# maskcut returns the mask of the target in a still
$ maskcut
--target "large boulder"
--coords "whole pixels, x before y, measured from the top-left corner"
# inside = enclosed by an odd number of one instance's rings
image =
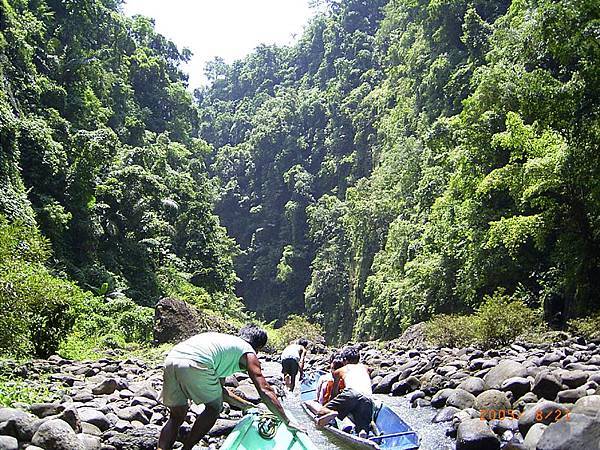
[[[592,395],[581,398],[575,402],[575,404],[571,413],[584,414],[594,417],[597,415],[600,410],[600,395]]]
[[[521,363],[511,360],[502,360],[485,375],[483,379],[488,387],[492,389],[500,389],[504,381],[510,378],[517,377],[527,377],[527,370]]]
[[[559,421],[550,425],[543,433],[537,445],[537,450],[569,450],[578,449],[583,450],[600,449],[600,420],[588,416],[583,414],[570,414],[568,420],[566,417]]]
[[[401,371],[395,371],[389,374],[388,374],[381,379],[377,385],[373,390],[374,393],[383,394],[387,394],[391,392],[392,387],[397,381],[401,374]]]
[[[550,401],[543,400],[526,409],[519,417],[519,427],[521,434],[525,436],[530,428],[536,423],[542,423],[548,425],[564,417],[569,413],[569,409],[565,405]]]
[[[45,449],[46,450],[84,450],[83,444],[78,440],[77,436],[69,424],[59,419],[51,419],[41,424],[32,439],[32,444]]]
[[[522,377],[511,377],[503,382],[501,386],[501,390],[506,392],[510,392],[513,394],[513,398],[516,399],[520,398],[528,392],[530,392],[531,386],[530,379]]]
[[[155,307],[154,340],[156,344],[169,343],[177,343],[199,333],[209,331],[222,331],[231,333],[235,333],[235,329],[223,320],[205,313],[201,313],[198,309],[183,301],[176,299],[167,297],[160,300]]]
[[[549,372],[540,372],[536,377],[533,385],[532,392],[536,394],[538,397],[542,397],[549,400],[553,400],[557,397],[558,392],[562,390],[562,383],[558,380],[556,376]]]
[[[480,411],[484,410],[489,411],[489,410],[502,411],[507,411],[511,409],[511,404],[509,400],[504,392],[492,389],[485,391],[476,397],[474,408]]]
[[[535,450],[538,443],[541,437],[545,430],[548,426],[542,423],[535,423],[528,431],[526,435],[524,440],[524,444],[528,450]]]
[[[483,392],[486,388],[485,383],[482,378],[476,377],[468,377],[460,383],[457,387],[458,389],[462,389],[476,396]]]
[[[18,443],[17,439],[11,436],[0,436],[0,449],[3,450],[18,450]]]
[[[490,428],[487,422],[479,419],[469,419],[469,420],[462,421],[458,427],[457,433],[456,450],[500,450],[500,441]]]
[[[465,409],[470,408],[474,405],[476,398],[474,395],[462,389],[457,389],[447,398],[446,403],[447,406],[453,406],[462,410]]]
[[[401,343],[410,347],[416,347],[425,344],[426,340],[426,330],[427,326],[425,322],[422,322],[409,326],[404,332],[398,340]]]

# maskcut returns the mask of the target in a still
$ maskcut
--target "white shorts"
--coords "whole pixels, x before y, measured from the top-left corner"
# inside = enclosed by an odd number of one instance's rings
[[[203,367],[196,362],[185,359],[170,358],[168,357],[165,361],[163,373],[163,386],[161,394],[161,399],[164,405],[168,407],[173,407],[187,405],[189,400],[197,404],[208,404],[217,411],[221,411],[223,407],[222,387],[218,378],[213,368]]]

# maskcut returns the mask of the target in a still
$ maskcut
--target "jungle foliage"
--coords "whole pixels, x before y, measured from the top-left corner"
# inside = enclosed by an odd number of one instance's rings
[[[213,212],[215,190],[206,173],[206,159],[211,150],[207,143],[197,138],[198,111],[187,88],[187,77],[179,68],[191,55],[155,32],[152,20],[142,17],[127,18],[121,13],[119,0],[54,1],[0,0],[0,212],[8,222],[2,222],[2,235],[16,240],[17,253],[33,239],[37,246],[30,257],[14,260],[2,252],[2,298],[15,304],[14,315],[33,304],[71,312],[71,302],[91,308],[100,316],[109,316],[116,320],[124,311],[105,310],[97,300],[127,298],[132,305],[152,306],[164,294],[202,296],[202,306],[222,310],[224,305],[239,314],[242,306],[232,293],[235,279],[232,259],[236,247]],[[60,313],[53,328],[69,330],[74,319],[71,315]],[[47,350],[33,345],[36,354],[47,354],[59,345],[50,339]],[[119,329],[134,339],[141,338],[141,330],[130,330],[124,325]],[[12,224],[21,228],[8,232]],[[212,301],[213,296],[219,299],[217,307]]]
[[[243,251],[237,262],[239,292],[250,307],[269,320],[303,312],[322,325],[329,339],[393,337],[410,324],[438,314],[473,313],[484,300],[500,289],[532,309],[542,305],[546,320],[556,325],[599,308],[600,232],[599,149],[600,119],[600,4],[591,0],[394,0],[388,1],[328,0],[319,2],[327,11],[314,17],[294,47],[260,47],[246,59],[227,65],[217,59],[207,67],[211,85],[195,93],[200,107],[199,134],[216,148],[210,167],[221,188],[216,211]]]

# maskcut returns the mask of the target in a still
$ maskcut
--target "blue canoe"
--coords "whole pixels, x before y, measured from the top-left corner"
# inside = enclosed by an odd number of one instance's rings
[[[354,434],[349,433],[341,429],[341,423],[337,418],[335,423],[325,426],[324,429],[356,447],[373,449],[402,450],[418,449],[420,441],[418,435],[399,415],[383,403],[375,407],[373,421],[375,425],[375,429],[370,432],[367,438],[361,438]],[[306,413],[315,421],[315,416],[305,404],[304,401],[316,399],[316,384],[320,376],[326,372],[321,371],[315,371],[307,373],[301,384],[301,395],[302,405]]]

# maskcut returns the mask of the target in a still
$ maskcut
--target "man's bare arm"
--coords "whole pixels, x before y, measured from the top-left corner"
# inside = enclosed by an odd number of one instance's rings
[[[248,353],[243,356],[246,360],[246,367],[250,378],[253,382],[262,400],[270,411],[274,414],[287,425],[290,421],[285,412],[274,391],[263,376],[258,357],[252,353]]]
[[[223,391],[223,400],[233,407],[244,411],[251,408],[253,408],[256,406],[254,404],[236,395],[232,392],[226,387],[224,385],[224,379],[220,379]]]

